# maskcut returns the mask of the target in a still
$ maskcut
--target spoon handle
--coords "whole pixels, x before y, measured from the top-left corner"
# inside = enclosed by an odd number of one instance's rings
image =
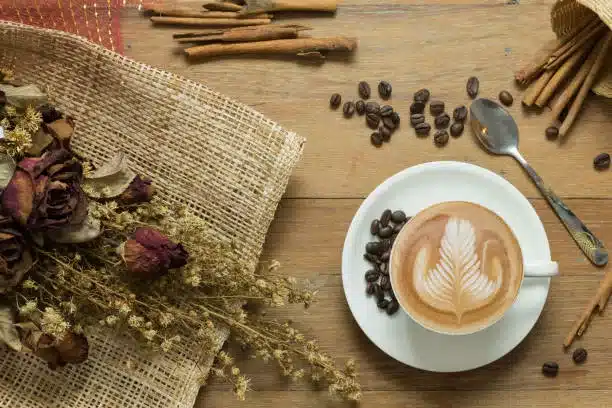
[[[555,212],[579,247],[589,260],[594,264],[598,266],[603,266],[607,264],[608,260],[608,253],[603,243],[597,238],[593,234],[580,220],[551,189],[544,183],[542,179],[520,154],[517,149],[510,153],[522,166],[529,175]]]

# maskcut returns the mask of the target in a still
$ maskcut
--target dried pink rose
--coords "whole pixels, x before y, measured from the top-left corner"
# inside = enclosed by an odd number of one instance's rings
[[[15,172],[10,182],[2,194],[2,208],[5,213],[10,216],[22,226],[26,225],[34,209],[35,185],[34,181],[30,173],[20,168],[18,168]]]
[[[129,205],[149,202],[152,198],[155,192],[155,189],[150,179],[141,177],[137,175],[124,192],[118,198],[119,203],[125,205]]]
[[[146,279],[150,279],[158,277],[168,272],[169,269],[178,268],[184,266],[187,262],[188,254],[180,243],[178,244],[174,243],[161,233],[153,228],[138,228],[134,234],[134,238],[128,240],[123,244],[122,251],[122,256],[126,264],[128,271],[136,276]]]
[[[17,228],[9,217],[0,216],[0,294],[4,293],[18,285],[32,266],[32,258],[31,254],[26,246],[23,236],[16,228]]]

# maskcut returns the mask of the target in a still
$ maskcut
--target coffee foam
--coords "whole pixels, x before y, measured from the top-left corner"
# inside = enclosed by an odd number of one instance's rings
[[[463,202],[448,202],[427,208],[409,221],[395,241],[391,263],[393,288],[400,303],[413,317],[427,327],[436,331],[460,334],[474,332],[500,318],[513,302],[519,290],[523,275],[522,258],[519,245],[509,227],[495,214],[479,205]]]

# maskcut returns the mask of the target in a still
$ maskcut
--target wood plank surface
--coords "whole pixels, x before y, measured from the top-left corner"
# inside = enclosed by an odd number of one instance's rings
[[[576,343],[589,349],[588,363],[576,367],[561,346],[565,334],[597,287],[604,271],[591,267],[517,163],[511,159],[487,155],[476,144],[469,130],[440,150],[433,145],[432,138],[417,139],[408,124],[408,109],[414,90],[428,86],[434,98],[444,100],[449,111],[457,105],[470,103],[465,92],[465,79],[474,74],[481,79],[481,95],[495,98],[503,88],[512,91],[516,102],[511,108],[521,130],[521,152],[543,177],[603,242],[612,243],[612,173],[593,171],[592,158],[602,151],[612,151],[612,102],[591,95],[566,144],[547,141],[544,135],[550,112],[525,112],[520,105],[521,93],[512,80],[514,70],[531,56],[539,44],[552,37],[549,12],[553,0],[522,0],[517,4],[504,0],[344,0],[335,17],[316,17],[311,14],[285,15],[277,21],[312,25],[312,36],[345,35],[359,37],[359,49],[349,61],[333,57],[322,65],[304,64],[290,58],[231,57],[189,65],[172,42],[171,33],[191,30],[154,27],[135,10],[126,10],[121,21],[127,57],[191,78],[256,109],[307,139],[304,157],[296,170],[270,230],[263,258],[280,260],[286,273],[311,282],[319,291],[317,302],[307,312],[297,306],[270,311],[271,315],[294,320],[297,327],[319,339],[322,348],[340,360],[352,357],[358,360],[364,407],[571,407],[598,408],[612,405],[609,377],[612,355],[610,344],[612,317],[597,315],[585,337]],[[351,315],[342,291],[340,268],[342,245],[350,222],[363,198],[386,178],[408,166],[434,160],[457,160],[477,164],[503,175],[529,197],[545,225],[554,257],[560,264],[562,275],[554,279],[544,312],[530,335],[512,353],[485,367],[461,374],[433,374],[407,367],[384,354],[365,337]],[[273,366],[246,359],[238,353],[243,371],[252,378],[252,390],[244,404],[233,399],[229,385],[213,380],[201,391],[196,407],[331,407],[352,405],[332,402],[324,391],[314,390],[309,383],[286,384]],[[362,116],[348,120],[328,108],[329,95],[339,91],[345,100],[357,99],[357,81],[368,80],[374,91],[380,78],[393,83],[392,105],[402,114],[402,127],[382,149],[372,148]],[[541,364],[554,359],[562,366],[558,379],[542,377]]]

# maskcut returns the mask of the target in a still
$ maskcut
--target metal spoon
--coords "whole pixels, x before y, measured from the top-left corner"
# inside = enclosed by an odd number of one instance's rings
[[[500,105],[490,99],[478,99],[471,104],[470,111],[472,128],[476,136],[486,150],[494,154],[512,156],[519,162],[539,189],[582,251],[591,262],[598,266],[606,265],[608,261],[608,253],[602,242],[598,239],[594,235],[545,183],[518,151],[518,138],[519,132],[516,123],[510,114]]]

